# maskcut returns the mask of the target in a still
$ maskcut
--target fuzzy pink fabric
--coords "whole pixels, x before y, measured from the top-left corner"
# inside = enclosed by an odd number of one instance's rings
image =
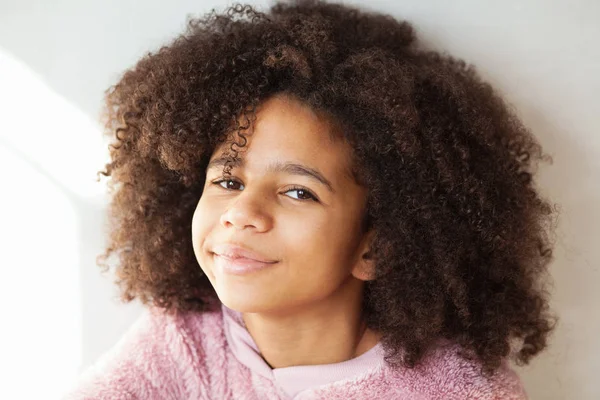
[[[251,400],[365,399],[448,400],[468,399],[487,400],[525,400],[527,396],[516,373],[505,364],[492,378],[486,378],[479,374],[478,367],[458,357],[455,346],[441,346],[430,353],[418,368],[393,370],[385,362],[380,344],[356,359],[334,364],[270,369],[257,352],[257,348],[238,315],[224,306],[220,310],[202,313],[167,315],[159,309],[148,308],[116,345],[93,365],[83,372],[70,392],[62,400],[157,400],[161,399],[178,400],[230,399]]]

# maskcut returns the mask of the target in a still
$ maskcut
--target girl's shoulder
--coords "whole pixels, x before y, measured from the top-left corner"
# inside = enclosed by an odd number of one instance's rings
[[[113,347],[105,353],[80,375],[72,389],[63,399],[66,400],[77,399],[166,398],[209,398],[206,388],[201,382],[210,380],[207,365],[216,358],[224,356],[223,345],[224,338],[221,310],[183,313],[178,311],[170,314],[159,308],[147,307]]]
[[[480,366],[477,362],[468,360],[460,355],[460,345],[444,341],[440,342],[428,352],[421,363],[411,369],[405,368],[394,369],[390,366],[386,368],[387,379],[395,386],[407,392],[411,392],[420,395],[424,399],[439,399],[452,400],[456,399],[499,400],[527,400],[527,395],[519,377],[506,360],[501,365],[493,375],[487,376],[482,374]]]

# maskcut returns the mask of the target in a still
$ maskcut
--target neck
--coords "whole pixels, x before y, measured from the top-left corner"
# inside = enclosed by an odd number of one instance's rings
[[[381,335],[367,328],[362,316],[362,298],[364,282],[350,275],[346,282],[335,292],[327,298],[282,311],[263,313],[244,313],[243,318],[247,328],[266,362],[273,368],[281,368],[291,366],[328,364],[342,362],[359,356],[378,344]]]

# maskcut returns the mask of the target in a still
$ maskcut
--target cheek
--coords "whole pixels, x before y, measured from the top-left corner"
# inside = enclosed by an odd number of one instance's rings
[[[294,279],[305,279],[307,275],[315,278],[310,280],[326,289],[330,281],[332,285],[347,273],[346,269],[349,246],[349,233],[345,227],[339,225],[339,223],[331,219],[305,219],[290,225],[290,229],[286,229],[286,248],[284,254],[289,257],[294,266]]]
[[[293,228],[290,233],[301,247],[308,245],[315,250],[310,254],[318,254],[319,250],[329,253],[333,251],[343,249],[352,236],[353,231],[348,223],[346,218],[328,215],[329,216],[318,218],[303,218],[296,221]]]
[[[284,253],[293,253],[295,256],[299,254],[310,255],[314,254],[324,247],[327,248],[327,243],[331,230],[330,224],[327,218],[305,216],[301,218],[296,217],[281,219],[278,221],[281,228],[280,234],[282,241],[286,246]]]
[[[206,257],[208,256],[205,252],[204,247],[206,239],[211,231],[211,227],[219,221],[214,221],[216,213],[207,212],[207,208],[205,203],[201,199],[194,212],[192,219],[192,228],[191,232],[193,249],[198,262],[204,271],[208,276]]]

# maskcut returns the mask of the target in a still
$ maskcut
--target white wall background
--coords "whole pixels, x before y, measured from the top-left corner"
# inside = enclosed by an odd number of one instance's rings
[[[223,0],[185,1],[132,0],[76,1],[1,0],[0,9],[0,235],[2,258],[0,270],[0,302],[2,321],[0,332],[0,399],[59,398],[79,372],[114,344],[142,309],[137,303],[122,306],[116,299],[116,290],[95,264],[95,257],[101,252],[104,239],[104,214],[107,201],[103,185],[95,181],[97,170],[102,169],[107,156],[106,144],[101,141],[97,119],[104,89],[116,81],[121,71],[183,30],[186,14],[200,15],[214,7],[220,10],[229,3]],[[423,41],[477,65],[481,73],[501,90],[554,158],[554,165],[543,164],[537,179],[544,192],[563,207],[552,273],[555,281],[553,306],[562,319],[548,350],[527,367],[518,370],[532,399],[600,399],[599,305],[600,263],[600,99],[600,1],[591,0],[507,0],[500,2],[475,0],[433,1],[409,0],[401,1],[371,1],[369,7],[412,21]],[[251,2],[266,7],[267,0]]]

